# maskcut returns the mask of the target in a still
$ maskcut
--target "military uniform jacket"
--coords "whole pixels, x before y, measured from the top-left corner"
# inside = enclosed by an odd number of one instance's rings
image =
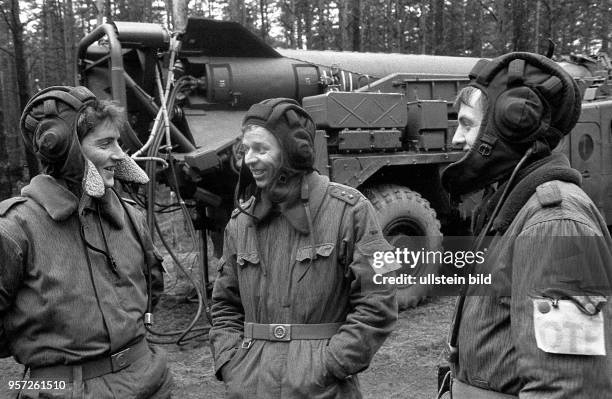
[[[471,385],[524,398],[570,398],[574,399],[612,398],[612,303],[605,304],[599,311],[576,299],[581,296],[609,296],[612,283],[612,242],[605,223],[591,199],[575,184],[554,180],[538,186],[536,191],[520,210],[504,234],[491,244],[483,272],[490,273],[503,292],[480,292],[480,296],[471,296],[469,290],[463,310],[458,339],[458,363],[453,365],[456,378]]]
[[[146,309],[147,298],[145,274],[147,261],[151,263],[155,291],[163,290],[160,258],[154,249],[142,214],[128,204],[124,209],[113,191],[107,190],[99,209],[90,197],[84,194],[80,201],[57,180],[47,175],[37,175],[22,191],[22,197],[16,197],[0,203],[0,314],[2,325],[0,346],[4,356],[11,355],[20,363],[32,368],[67,364],[71,365],[109,355],[144,337],[143,315]],[[167,374],[165,362],[145,358],[148,363],[141,367],[141,373],[128,368],[130,377],[121,381],[128,388],[138,391],[144,385],[159,386]],[[80,225],[86,242],[99,249],[105,250],[100,228],[104,230],[110,253],[116,263],[116,270],[112,269],[104,255],[87,248],[80,232]],[[116,373],[104,382],[98,382],[103,389],[126,373]],[[127,392],[115,387],[115,394],[122,397],[132,397]],[[90,386],[92,397],[107,397]],[[131,214],[134,225],[130,222],[127,212]],[[143,238],[143,249],[138,234]],[[87,252],[91,263],[88,267]]]
[[[220,378],[221,367],[229,398],[361,398],[355,374],[367,368],[373,356],[391,331],[397,318],[397,305],[393,289],[385,285],[374,285],[370,257],[374,251],[388,250],[392,248],[383,238],[372,206],[357,190],[330,182],[326,177],[313,173],[307,176],[310,192],[309,204],[314,223],[315,259],[311,263],[312,249],[310,236],[300,233],[280,214],[256,226],[251,217],[235,211],[225,231],[224,254],[218,265],[218,276],[214,286],[212,307],[213,323],[210,335],[215,357],[215,370]],[[300,323],[311,324],[341,322],[342,326],[331,339],[278,342],[256,340],[249,348],[242,347],[244,322],[266,323]],[[248,211],[253,208],[253,203],[244,204]]]

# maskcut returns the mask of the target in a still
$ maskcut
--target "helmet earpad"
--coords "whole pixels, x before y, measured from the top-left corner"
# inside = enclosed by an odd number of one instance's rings
[[[95,95],[86,87],[53,86],[39,92],[32,97],[24,109],[20,122],[20,127],[26,146],[33,149],[35,153],[40,154],[41,160],[51,163],[59,161],[66,156],[66,152],[70,147],[76,125],[75,120],[86,105],[93,103],[96,99]]]
[[[49,163],[53,163],[61,159],[67,152],[70,142],[70,136],[72,132],[70,128],[64,120],[59,118],[51,118],[47,119],[43,119],[37,126],[34,136],[34,148],[43,160]]]
[[[537,92],[526,86],[519,86],[508,89],[498,96],[494,107],[493,122],[500,136],[509,142],[514,143],[520,143],[532,141],[534,137],[543,132],[547,131],[550,125],[550,108],[547,102],[539,96]]]

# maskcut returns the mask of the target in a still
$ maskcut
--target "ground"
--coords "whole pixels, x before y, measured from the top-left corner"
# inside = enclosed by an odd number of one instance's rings
[[[423,399],[435,397],[437,365],[443,363],[443,350],[454,301],[447,297],[439,297],[427,301],[419,307],[402,312],[396,329],[375,356],[370,368],[361,374],[360,379],[364,397],[370,399]],[[188,399],[214,399],[223,397],[223,385],[215,379],[212,369],[211,354],[206,340],[198,338],[183,346],[171,345],[163,345],[169,354],[170,364],[176,383],[175,398]],[[161,308],[156,316],[161,325],[164,320],[173,319],[178,322],[184,322],[197,310],[194,304],[168,300]],[[0,364],[0,398],[9,398],[8,379],[20,379],[23,369],[11,359],[1,359]]]
[[[359,376],[365,399],[423,399],[436,397],[437,365],[444,363],[443,353],[454,302],[454,298],[438,297],[428,299],[418,307],[401,312],[396,329],[375,356],[370,367]],[[180,399],[211,399],[222,398],[224,393],[223,384],[214,378],[211,353],[205,336],[198,336],[182,345],[162,345],[168,354],[176,385],[174,397]],[[155,329],[166,331],[183,329],[196,314],[197,306],[191,298],[193,290],[186,277],[179,272],[167,251],[163,251],[166,271],[164,296],[155,313]],[[161,216],[161,229],[167,242],[178,254],[179,260],[194,280],[200,280],[194,248],[186,234],[187,228],[182,217],[174,213]],[[12,359],[0,359],[0,398],[15,398],[15,392],[8,391],[8,380],[20,380],[24,369]],[[211,257],[209,275],[215,276],[217,259]],[[203,313],[196,326],[206,325]],[[162,243],[157,240],[156,245],[163,250]],[[211,244],[207,252],[212,256]]]

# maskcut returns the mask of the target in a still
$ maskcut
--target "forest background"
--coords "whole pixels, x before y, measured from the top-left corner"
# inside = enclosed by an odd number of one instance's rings
[[[545,52],[549,37],[556,45],[555,54],[592,54],[609,51],[610,31],[608,24],[612,16],[612,0],[311,0],[228,0],[208,1],[186,0],[0,0],[0,200],[14,195],[39,171],[36,159],[25,151],[19,132],[19,117],[30,96],[42,88],[53,85],[75,85],[75,48],[80,39],[100,23],[111,21],[130,21],[159,23],[173,29],[173,9],[186,6],[188,16],[198,16],[240,22],[275,47],[322,50],[384,52],[482,57],[492,57],[511,51]]]

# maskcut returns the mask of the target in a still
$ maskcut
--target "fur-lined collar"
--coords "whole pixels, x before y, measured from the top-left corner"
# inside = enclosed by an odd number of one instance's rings
[[[45,210],[54,221],[61,222],[69,218],[78,208],[81,212],[86,209],[96,211],[98,206],[101,214],[115,229],[122,229],[124,224],[124,218],[121,204],[113,190],[106,190],[102,198],[96,199],[84,193],[80,201],[66,186],[64,181],[48,175],[41,174],[34,177],[29,184],[22,189],[21,195],[30,198],[44,208]]]

